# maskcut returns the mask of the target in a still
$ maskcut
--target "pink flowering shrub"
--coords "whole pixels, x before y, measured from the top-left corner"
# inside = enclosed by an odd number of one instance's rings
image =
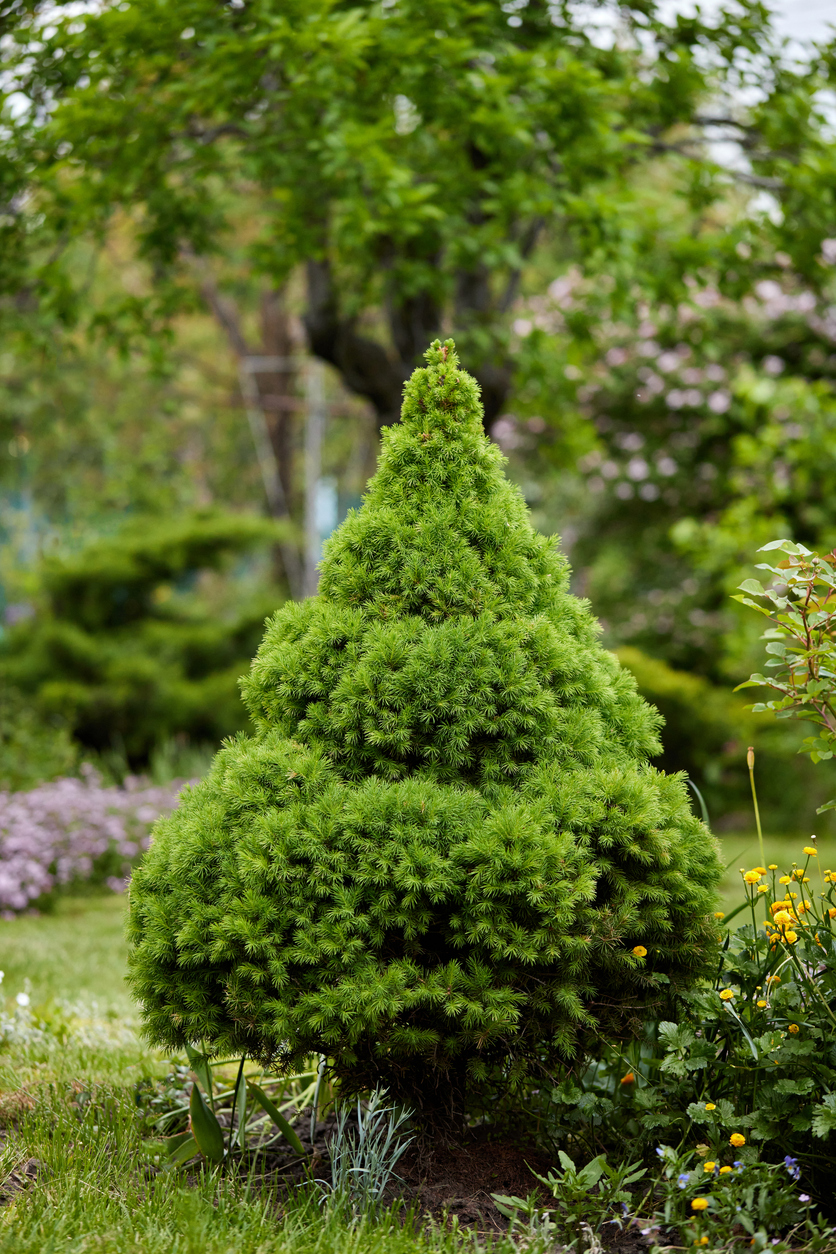
[[[115,891],[122,891],[131,864],[149,847],[151,826],[158,816],[175,808],[182,781],[155,787],[136,777],[127,777],[122,786],[106,786],[90,765],[82,768],[82,778],[61,778],[21,792],[0,791],[0,916],[8,918],[57,889],[75,882],[99,879]]]

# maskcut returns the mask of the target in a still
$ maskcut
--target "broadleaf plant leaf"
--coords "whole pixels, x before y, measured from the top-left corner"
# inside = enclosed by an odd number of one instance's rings
[[[298,1155],[304,1155],[305,1150],[297,1134],[287,1120],[281,1113],[264,1091],[255,1083],[248,1081],[247,1086],[250,1095],[262,1108]]]
[[[218,1163],[223,1161],[225,1152],[223,1131],[214,1113],[207,1105],[197,1084],[193,1084],[190,1102],[190,1124],[193,1135],[201,1152],[208,1160]]]

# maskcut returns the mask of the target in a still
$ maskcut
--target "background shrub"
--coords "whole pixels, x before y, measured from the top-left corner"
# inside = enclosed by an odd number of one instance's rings
[[[236,684],[255,646],[266,615],[276,604],[276,593],[245,593],[232,582],[216,604],[196,587],[200,573],[230,565],[232,559],[276,539],[277,525],[262,518],[203,510],[164,519],[134,518],[113,536],[98,540],[72,555],[43,559],[37,615],[10,628],[0,647],[0,680],[24,694],[41,721],[60,720],[82,747],[102,752],[117,748],[133,767],[146,765],[155,746],[174,736],[215,743],[245,724]]]
[[[677,669],[628,645],[616,650],[620,661],[635,676],[641,696],[659,710],[665,722],[660,732],[661,753],[653,758],[654,765],[668,773],[684,771],[698,786],[705,799],[715,830],[748,829],[752,824],[751,795],[746,760],[747,746],[754,745],[757,751],[760,798],[774,830],[796,831],[803,826],[802,816],[826,796],[827,780],[818,777],[810,764],[797,760],[797,735],[765,714],[754,714],[744,699],[696,674]]]

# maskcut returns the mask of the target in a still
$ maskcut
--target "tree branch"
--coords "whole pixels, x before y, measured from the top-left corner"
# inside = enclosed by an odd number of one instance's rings
[[[772,191],[780,191],[784,190],[785,185],[780,179],[752,174],[723,165],[722,169],[730,176],[739,182]],[[687,147],[700,141],[694,140],[685,140],[678,143],[664,143],[660,141],[654,141],[650,148],[655,152],[673,152],[691,159],[696,159],[695,155],[687,151]]]
[[[340,318],[332,274],[328,262],[310,260],[307,265],[308,309],[303,319],[311,349],[317,356],[333,365],[341,374],[347,386],[354,392],[367,398],[374,407],[380,427],[398,421],[403,386],[410,372],[401,361],[394,362],[381,344],[357,333],[352,321]]]

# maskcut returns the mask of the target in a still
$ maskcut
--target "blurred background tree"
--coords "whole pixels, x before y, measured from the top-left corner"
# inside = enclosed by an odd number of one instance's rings
[[[833,544],[833,379],[834,147],[826,101],[836,75],[833,43],[797,55],[776,37],[768,5],[747,0],[689,17],[652,4],[477,0],[277,3],[265,0],[106,3],[88,14],[75,5],[8,0],[0,8],[7,67],[0,175],[0,315],[5,336],[0,368],[5,543],[0,559],[8,614],[57,621],[42,552],[72,561],[127,514],[164,520],[201,507],[270,514],[281,522],[272,559],[240,553],[219,583],[255,581],[274,603],[309,586],[317,438],[309,414],[329,408],[320,473],[337,505],[331,523],[356,499],[374,455],[374,427],[397,419],[401,386],[434,334],[452,332],[483,387],[487,424],[508,455],[541,527],[559,532],[606,634],[669,716],[664,765],[689,769],[720,812],[740,806],[745,775],[732,769],[753,726],[727,691],[749,671],[753,641],[728,598],[758,542],[784,532],[816,548]],[[771,773],[786,822],[807,805],[810,780],[791,767]],[[31,692],[42,705],[46,671]]]

